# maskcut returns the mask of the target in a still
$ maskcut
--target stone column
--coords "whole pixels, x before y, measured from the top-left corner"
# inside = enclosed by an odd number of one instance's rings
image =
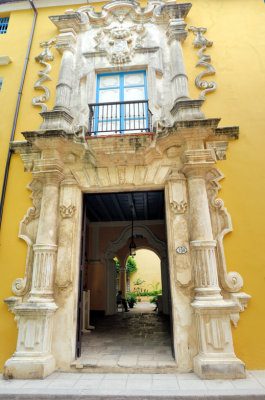
[[[73,33],[69,32],[60,34],[58,38],[58,42],[55,46],[62,55],[62,57],[58,83],[56,87],[56,96],[54,110],[63,110],[70,111],[70,104],[72,88],[74,58],[75,51],[74,46],[76,39]]]
[[[191,305],[192,285],[192,273],[190,257],[189,239],[188,213],[186,180],[182,173],[179,173],[177,169],[173,169],[168,179],[165,189],[166,223],[167,229],[169,270],[171,295],[174,349],[175,357],[179,371],[185,372],[193,370],[193,357],[196,353],[196,348],[195,343],[192,337],[193,311]]]
[[[188,82],[184,62],[181,42],[185,40],[187,33],[185,30],[186,25],[181,17],[177,19],[171,19],[168,27],[167,34],[169,38],[168,41],[171,57],[171,62],[172,84],[174,103],[179,100],[189,99]]]
[[[122,296],[125,297],[127,292],[126,277],[126,260],[124,265],[120,267],[120,289],[122,292]]]
[[[216,256],[216,243],[213,237],[209,207],[206,186],[206,180],[207,174],[215,161],[212,153],[208,150],[199,149],[185,151],[186,162],[183,170],[187,178],[188,182],[189,205],[190,211],[190,233],[191,239],[190,244],[195,284],[195,297],[192,305],[195,311],[197,328],[197,338],[199,353],[194,359],[194,371],[200,376],[207,379],[224,378],[241,378],[245,376],[244,365],[242,361],[236,358],[234,352],[230,321],[230,315],[235,307],[234,302],[223,299],[219,285]]]
[[[36,168],[43,170],[35,173],[43,183],[43,190],[38,228],[36,242],[33,247],[34,255],[31,289],[28,300],[14,308],[15,313],[18,326],[18,338],[16,351],[12,357],[6,363],[4,367],[4,376],[8,378],[43,378],[55,370],[55,360],[51,352],[51,341],[53,325],[53,315],[57,308],[53,295],[53,288],[57,248],[57,234],[58,212],[59,187],[62,175],[58,164],[54,165],[48,164],[49,171],[44,172],[45,166],[45,162],[40,161]]]
[[[191,242],[190,243],[192,254],[195,283],[195,299],[202,300],[213,300],[223,298],[220,294],[221,290],[219,286],[216,261],[216,242],[213,238],[213,236],[205,180],[205,176],[208,168],[195,166],[196,167],[186,167],[185,172],[188,179],[188,185],[190,205]]]
[[[56,87],[56,94],[55,105],[52,111],[41,112],[41,114],[44,120],[40,127],[41,130],[49,130],[60,129],[71,133],[73,117],[71,114],[71,100],[74,71],[74,62],[76,43],[76,33],[70,28],[65,28],[65,32],[60,34],[57,38],[57,42],[55,46],[62,55],[59,77],[57,86]]]

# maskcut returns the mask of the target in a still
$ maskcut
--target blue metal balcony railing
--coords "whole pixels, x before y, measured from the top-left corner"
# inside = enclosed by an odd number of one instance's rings
[[[100,103],[89,104],[89,118],[88,135],[94,136],[101,135],[108,135],[128,133],[133,133],[150,132],[151,126],[151,112],[148,107],[148,100],[143,100],[141,101],[126,101],[122,102]]]

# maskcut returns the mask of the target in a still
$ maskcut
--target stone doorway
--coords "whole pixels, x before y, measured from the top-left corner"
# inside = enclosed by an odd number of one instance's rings
[[[170,368],[176,365],[172,356],[170,333],[167,333],[167,349],[163,349],[167,355],[158,360],[161,345],[158,338],[162,331],[168,330],[170,325],[169,314],[170,307],[169,282],[167,258],[167,247],[165,239],[164,212],[164,194],[163,191],[149,192],[94,195],[84,195],[84,202],[87,228],[85,229],[84,260],[83,283],[79,286],[90,293],[90,314],[96,316],[96,329],[90,333],[79,334],[82,344],[80,344],[81,352],[77,353],[77,360],[73,365],[85,368],[95,367],[93,363],[106,369],[112,361],[120,371],[122,362],[119,358],[128,355],[128,349],[126,349],[126,337],[133,336],[132,330],[137,333],[138,347],[134,346],[129,350],[137,360],[137,365],[131,363],[130,368],[137,367],[137,371],[142,363],[141,354],[148,344],[148,338],[153,337],[153,354],[157,346],[158,355],[147,356],[151,361],[145,368],[155,368],[154,365],[159,366],[158,362],[163,361]],[[134,228],[133,236],[138,249],[143,248],[154,251],[160,259],[161,281],[163,292],[159,316],[153,312],[154,306],[149,303],[142,310],[142,304],[125,316],[117,314],[116,297],[116,270],[113,258],[117,255],[121,263],[120,279],[126,281],[126,274],[125,269],[131,236],[131,229],[130,212],[133,208]],[[112,355],[103,351],[110,351],[101,343],[101,358],[99,352],[95,360],[94,351],[97,343],[101,342],[102,329],[107,336],[104,340],[112,342],[113,335],[118,336],[119,328],[123,332],[128,332],[122,339],[123,346],[112,345]],[[80,320],[79,333],[85,325]],[[114,333],[111,328],[109,333],[105,332],[108,326],[114,329]],[[121,209],[113,209],[113,204]],[[156,207],[151,207],[154,202]],[[123,220],[119,220],[122,214]]]

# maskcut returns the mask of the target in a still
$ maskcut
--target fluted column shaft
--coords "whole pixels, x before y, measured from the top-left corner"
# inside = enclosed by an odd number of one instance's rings
[[[74,59],[74,54],[70,48],[65,48],[63,52],[60,71],[58,83],[56,89],[56,96],[54,110],[70,110],[70,106],[72,86],[73,69]]]
[[[44,181],[40,215],[38,228],[36,242],[33,246],[34,255],[32,279],[32,284],[30,294],[30,301],[47,301],[47,299],[53,302],[53,286],[55,265],[56,261],[57,245],[58,208],[59,196],[59,185],[62,173],[56,172],[54,173],[49,173],[44,175],[43,181]]]
[[[212,299],[213,300],[221,298],[218,278],[216,258],[216,242],[213,237],[209,207],[207,194],[206,190],[205,175],[207,168],[192,166],[186,167],[186,173],[188,181],[189,200],[190,210],[190,227],[191,243],[190,241],[195,282],[195,299],[204,300]]]
[[[169,24],[167,34],[169,38],[168,43],[170,48],[171,60],[171,66],[172,82],[173,94],[174,102],[181,99],[189,99],[188,81],[185,69],[184,61],[181,42],[186,39],[187,33],[185,30],[185,25],[183,19],[172,19]]]

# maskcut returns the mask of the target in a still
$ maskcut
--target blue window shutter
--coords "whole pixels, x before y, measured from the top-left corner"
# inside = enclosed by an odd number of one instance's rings
[[[9,17],[3,17],[5,18],[0,18],[0,34],[4,34],[6,33],[9,21]]]

